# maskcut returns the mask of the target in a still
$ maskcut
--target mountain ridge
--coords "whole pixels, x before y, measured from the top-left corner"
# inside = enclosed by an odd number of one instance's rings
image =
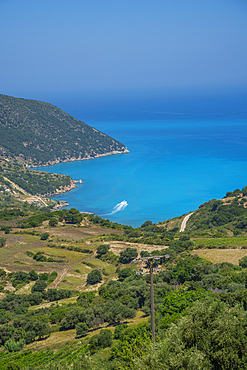
[[[13,97],[0,94],[0,152],[3,157],[11,157],[20,160],[29,166],[42,166],[51,165],[56,163],[95,158],[111,154],[129,153],[128,149],[120,142],[68,114],[55,106],[49,103],[33,100]]]

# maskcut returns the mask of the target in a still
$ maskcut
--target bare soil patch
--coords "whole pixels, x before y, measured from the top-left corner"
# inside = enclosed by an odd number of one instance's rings
[[[143,251],[147,251],[150,253],[155,250],[160,250],[168,248],[168,246],[152,245],[146,244],[134,243],[118,241],[111,241],[104,244],[110,244],[110,251],[117,255],[120,255],[120,252],[124,251],[128,247],[137,249],[138,255],[140,258],[140,252]]]

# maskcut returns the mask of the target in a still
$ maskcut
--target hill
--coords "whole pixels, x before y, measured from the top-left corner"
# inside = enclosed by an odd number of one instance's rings
[[[0,152],[5,157],[10,157],[22,160],[32,166],[39,166],[48,165],[65,161],[69,161],[93,158],[104,155],[129,152],[123,144],[116,140],[64,112],[60,109],[48,103],[32,100],[11,97],[4,95],[0,95]]]
[[[183,216],[157,224],[147,221],[138,228],[117,224],[93,215],[82,214],[76,209],[52,211],[47,207],[40,209],[32,205],[4,200],[0,212],[0,367],[4,370],[15,369],[76,369],[80,370],[113,369],[174,369],[173,362],[179,359],[178,369],[227,369],[232,357],[235,365],[230,368],[246,368],[247,359],[243,355],[247,341],[246,325],[247,319],[247,237],[243,226],[240,236],[233,232],[245,217],[245,198],[244,190],[229,194],[221,200],[213,200],[202,205],[191,217],[186,226],[186,232],[179,232]],[[159,343],[152,346],[150,322],[150,285],[149,262],[139,258],[169,254],[169,258],[154,260],[154,299],[156,336]],[[189,338],[196,337],[201,333],[203,340],[194,342]],[[176,343],[178,351],[170,345],[168,341]],[[223,333],[227,333],[226,342],[222,341]],[[8,173],[11,167],[2,165]],[[208,338],[208,343],[204,346],[204,337]],[[229,346],[229,341],[233,341],[237,345]],[[180,335],[181,329],[186,335]],[[205,316],[205,323],[201,318]]]
[[[247,187],[245,187],[241,190],[237,189],[233,192],[227,192],[225,197],[219,200],[214,199],[199,206],[199,209],[195,211],[186,224],[186,231],[192,232],[194,236],[206,235],[209,236],[234,236],[246,234],[247,218]]]

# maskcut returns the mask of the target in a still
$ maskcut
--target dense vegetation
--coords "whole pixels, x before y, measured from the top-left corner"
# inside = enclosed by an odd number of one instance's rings
[[[28,193],[32,195],[49,194],[56,193],[56,190],[62,190],[71,185],[72,180],[69,176],[61,174],[54,174],[45,172],[30,170],[26,168],[21,164],[17,163],[17,161],[12,161],[0,160],[0,186],[6,185],[12,192],[14,191],[23,194]],[[20,188],[16,188],[15,184],[16,185]]]
[[[246,349],[247,341],[247,264],[245,227],[241,228],[241,236],[236,231],[246,218],[245,198],[235,191],[221,201],[214,200],[203,205],[193,214],[187,231],[179,234],[179,227],[174,225],[173,221],[156,224],[146,220],[139,229],[117,224],[93,215],[82,215],[77,209],[63,210],[52,212],[48,209],[39,209],[23,204],[2,207],[0,214],[0,251],[6,256],[12,247],[18,252],[17,242],[25,251],[21,259],[13,262],[12,272],[0,268],[0,368],[4,370],[17,369],[27,370],[34,369],[66,370],[127,369],[188,369],[245,369],[247,365]],[[232,247],[239,256],[236,264],[229,262],[212,262],[199,256],[200,248],[208,248],[212,252]],[[149,261],[139,257],[170,256],[154,260],[154,296],[156,344],[152,343],[150,323],[150,286]],[[63,340],[54,342],[54,337],[64,335]],[[78,290],[73,287],[73,282],[79,279]],[[115,252],[119,244],[122,248]]]
[[[203,235],[217,237],[225,235],[240,235],[246,231],[247,223],[247,187],[243,187],[242,191],[238,189],[232,192],[227,192],[226,196],[221,200],[216,200],[214,199],[201,205],[188,220],[186,230],[193,232],[194,235]]]
[[[50,163],[54,161],[64,161],[83,158],[94,158],[95,156],[116,151],[124,152],[126,148],[119,142],[67,114],[60,109],[50,104],[33,100],[20,99],[4,95],[0,95],[0,145],[2,154],[16,158],[20,158],[29,163],[35,165],[42,165]]]

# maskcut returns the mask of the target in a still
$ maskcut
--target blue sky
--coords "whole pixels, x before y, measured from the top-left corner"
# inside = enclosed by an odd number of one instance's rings
[[[21,0],[0,0],[0,38],[1,42],[0,73],[0,93],[9,95],[31,97],[33,92],[64,92],[129,91],[207,89],[247,89],[247,6],[245,0],[101,0]]]

